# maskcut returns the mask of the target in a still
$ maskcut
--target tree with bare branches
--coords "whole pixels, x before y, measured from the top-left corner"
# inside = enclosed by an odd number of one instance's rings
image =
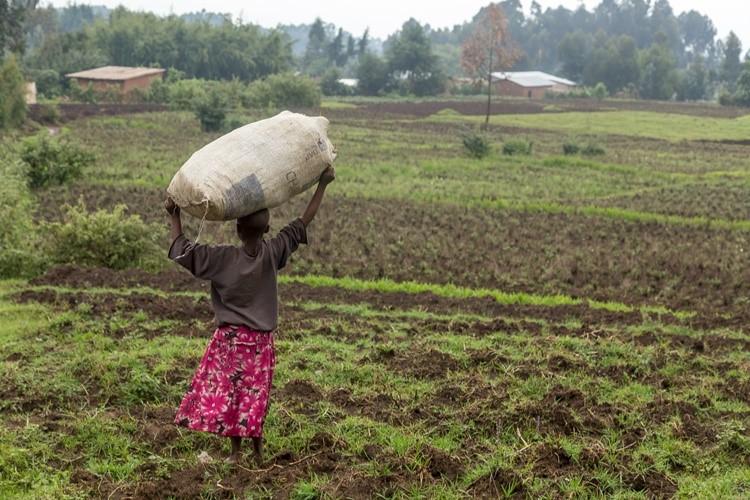
[[[468,74],[478,79],[487,79],[487,109],[484,130],[488,127],[491,108],[492,84],[492,72],[510,69],[521,56],[521,52],[512,41],[508,19],[500,5],[496,3],[491,3],[484,9],[471,35],[464,43],[462,47],[461,62],[463,68]]]

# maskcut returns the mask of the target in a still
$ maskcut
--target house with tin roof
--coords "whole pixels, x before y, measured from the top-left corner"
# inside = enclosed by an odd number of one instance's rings
[[[114,66],[105,66],[103,67],[67,74],[66,77],[74,81],[85,90],[90,84],[95,92],[102,92],[110,90],[114,88],[118,90],[123,94],[127,94],[137,89],[146,90],[156,79],[163,79],[166,70],[159,68],[131,67]]]
[[[522,72],[498,72],[492,73],[494,89],[498,95],[518,97],[525,97],[531,99],[543,99],[547,93],[563,93],[572,91],[578,86],[575,82],[540,71],[524,71]]]

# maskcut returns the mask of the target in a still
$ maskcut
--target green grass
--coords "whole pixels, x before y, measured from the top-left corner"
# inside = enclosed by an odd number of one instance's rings
[[[491,119],[491,124],[536,129],[546,129],[568,133],[617,135],[656,138],[670,141],[693,140],[743,140],[750,136],[750,115],[737,118],[717,118],[638,111],[610,111],[608,112],[582,112],[539,114],[494,115]],[[454,122],[459,120],[468,123],[481,123],[485,118],[476,116],[446,115],[437,114],[425,119],[434,122]]]

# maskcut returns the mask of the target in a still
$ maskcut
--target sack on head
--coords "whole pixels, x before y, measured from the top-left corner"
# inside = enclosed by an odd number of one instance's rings
[[[243,126],[215,140],[194,153],[175,175],[167,190],[168,195],[185,211],[196,217],[212,220],[226,220],[235,219],[264,208],[272,208],[281,204],[315,184],[321,174],[336,159],[336,150],[326,135],[329,121],[324,117],[312,117],[285,111],[273,117]]]

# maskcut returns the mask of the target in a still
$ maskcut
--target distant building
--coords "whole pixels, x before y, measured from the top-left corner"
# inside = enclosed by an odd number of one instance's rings
[[[531,99],[543,99],[548,92],[557,93],[563,93],[572,91],[577,87],[576,83],[569,80],[539,71],[527,71],[523,72],[497,72],[492,74],[494,87],[497,94],[501,95],[519,97],[525,97]]]
[[[37,104],[37,88],[35,82],[26,82],[25,87],[25,100],[27,105]]]
[[[166,70],[158,68],[130,67],[112,66],[106,66],[98,68],[74,73],[67,74],[66,77],[76,81],[83,88],[87,88],[90,84],[95,92],[101,92],[114,88],[118,90],[124,95],[136,89],[145,90],[150,86],[152,82],[158,79],[162,79]]]
[[[337,82],[349,88],[353,88],[357,87],[358,83],[358,79],[354,78],[340,78]]]

